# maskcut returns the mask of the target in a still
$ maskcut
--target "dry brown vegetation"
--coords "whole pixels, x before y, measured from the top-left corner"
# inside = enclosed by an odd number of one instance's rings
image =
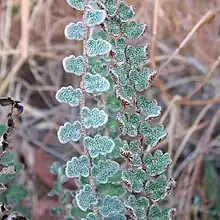
[[[169,135],[167,139],[160,144],[159,148],[166,148],[172,153],[174,162],[169,172],[169,176],[173,176],[179,183],[168,201],[170,206],[178,208],[177,219],[220,219],[216,200],[220,200],[218,195],[220,167],[220,112],[219,108],[220,98],[220,0],[129,0],[128,3],[135,5],[136,11],[136,20],[147,24],[148,28],[146,35],[140,39],[150,45],[148,65],[158,71],[158,77],[149,95],[156,98],[162,106],[163,112],[161,119],[166,126]],[[51,186],[53,180],[47,171],[52,160],[64,161],[75,153],[80,151],[79,146],[61,146],[58,142],[56,136],[56,130],[69,116],[70,120],[78,114],[77,110],[73,110],[64,105],[58,105],[54,97],[55,93],[61,85],[65,85],[78,83],[76,78],[64,73],[61,64],[62,58],[72,53],[81,54],[81,44],[65,40],[63,33],[64,26],[72,21],[80,19],[81,14],[69,8],[65,1],[57,0],[0,0],[0,96],[10,96],[23,101],[25,109],[21,122],[17,121],[17,129],[10,142],[26,164],[26,172],[18,181],[26,186],[30,191],[29,204],[32,208],[33,219],[49,219],[47,208],[56,202],[47,198],[46,194]],[[204,170],[213,168],[216,176],[214,182]],[[0,121],[4,121],[7,113],[4,109],[1,109]],[[212,167],[205,167],[204,160],[211,160]]]

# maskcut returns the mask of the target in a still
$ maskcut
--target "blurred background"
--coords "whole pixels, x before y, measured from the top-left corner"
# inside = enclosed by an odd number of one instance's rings
[[[169,206],[178,208],[177,219],[216,219],[220,219],[220,119],[220,25],[220,0],[129,0],[128,3],[134,5],[136,10],[135,20],[147,24],[147,32],[139,41],[133,43],[150,44],[148,66],[158,71],[158,77],[153,86],[149,91],[149,96],[157,99],[163,110],[160,122],[164,123],[169,136],[158,146],[172,153],[174,162],[168,174],[176,179],[178,184],[168,201]],[[82,44],[64,39],[63,30],[68,23],[78,21],[82,14],[70,8],[65,1],[57,0],[0,0],[0,97],[9,96],[22,101],[25,111],[21,118],[16,120],[16,131],[10,139],[10,143],[18,154],[20,159],[25,165],[25,172],[16,180],[21,184],[25,185],[29,191],[27,203],[32,209],[32,219],[53,219],[49,216],[48,207],[57,204],[57,200],[46,197],[53,184],[53,177],[49,172],[49,168],[52,162],[57,160],[63,163],[72,156],[81,152],[79,145],[61,145],[57,140],[56,132],[59,126],[68,120],[73,122],[78,116],[79,110],[58,103],[55,99],[55,93],[63,85],[77,85],[80,80],[64,72],[61,61],[64,57],[71,54],[78,55],[82,52]],[[5,122],[8,110],[4,108],[0,108],[0,121]]]

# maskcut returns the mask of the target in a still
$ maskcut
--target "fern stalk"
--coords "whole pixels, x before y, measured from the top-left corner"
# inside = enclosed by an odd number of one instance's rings
[[[75,9],[83,11],[83,20],[67,25],[64,32],[67,39],[83,41],[83,56],[76,57],[72,55],[63,59],[63,67],[66,72],[82,78],[80,88],[75,88],[71,86],[61,88],[56,94],[56,98],[59,102],[68,104],[72,107],[80,106],[80,121],[67,122],[58,129],[58,138],[62,145],[70,141],[81,142],[84,148],[84,153],[79,157],[74,157],[66,163],[65,172],[61,170],[61,174],[69,178],[76,178],[79,189],[71,194],[74,198],[72,207],[66,219],[72,218],[86,220],[124,220],[128,218],[136,220],[142,219],[157,220],[168,220],[173,219],[176,209],[160,208],[158,204],[168,196],[175,185],[175,180],[166,178],[165,171],[172,161],[169,153],[164,153],[160,150],[156,150],[153,155],[151,152],[166,135],[163,125],[155,123],[149,120],[160,115],[161,109],[156,100],[149,100],[144,93],[151,87],[151,82],[156,74],[146,66],[148,47],[144,45],[130,45],[130,40],[138,39],[145,33],[146,25],[132,21],[135,14],[134,7],[126,5],[123,0],[67,0],[68,4]],[[96,102],[97,107],[88,108],[85,103],[87,97]],[[125,169],[119,164],[123,159],[127,165]],[[54,188],[51,194],[60,194]],[[59,208],[65,213],[65,209]]]

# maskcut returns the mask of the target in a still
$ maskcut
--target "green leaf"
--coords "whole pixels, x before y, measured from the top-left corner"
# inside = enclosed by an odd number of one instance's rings
[[[134,140],[130,142],[129,145],[125,145],[123,149],[123,150],[128,151],[132,153],[132,164],[133,166],[137,166],[138,167],[142,165],[141,154],[141,149],[140,144],[138,140]]]
[[[68,176],[67,178],[66,174],[64,174],[60,176],[60,184],[63,184],[67,182],[68,180]]]
[[[128,145],[127,141],[126,140],[122,140],[118,137],[117,137],[114,139],[115,145],[114,149],[109,156],[111,158],[117,158],[121,157],[121,150],[126,148]]]
[[[84,6],[85,0],[67,0],[67,3],[72,7],[78,10],[83,10],[84,8]]]
[[[171,158],[169,153],[162,154],[164,153],[160,150],[157,150],[153,155],[150,153],[145,154],[143,160],[144,163],[147,169],[147,174],[151,176],[154,176],[162,174],[172,162]]]
[[[147,122],[143,122],[140,124],[139,133],[143,135],[145,139],[145,143],[149,149],[150,148],[155,147],[158,143],[159,142],[166,137],[167,134],[165,130],[164,131],[164,126],[160,124],[152,124],[152,125]]]
[[[172,220],[174,218],[176,211],[175,209],[165,208],[161,210],[158,205],[155,205],[155,204],[150,207],[148,216],[149,220]]]
[[[50,208],[50,212],[51,216],[53,216],[58,217],[62,215],[62,208],[60,207],[55,206]]]
[[[118,172],[111,177],[110,177],[108,182],[111,182],[113,184],[121,184],[121,179],[122,173],[121,168]]]
[[[165,199],[166,197],[170,192],[175,185],[175,181],[173,179],[167,180],[167,177],[164,175],[160,175],[157,179],[150,181],[147,182],[145,186],[145,188],[150,197],[152,201],[159,201]]]
[[[14,207],[13,211],[18,212],[23,216],[29,218],[27,219],[31,219],[31,215],[30,208],[26,207],[28,206],[22,205],[16,205],[18,206]]]
[[[89,57],[94,57],[99,55],[103,55],[109,53],[111,50],[111,44],[104,40],[100,39],[96,40],[92,39],[89,39],[87,42],[87,53]]]
[[[16,174],[12,174],[0,176],[0,183],[5,184],[9,183],[10,182],[14,179],[15,179],[15,178],[19,173],[20,172],[24,170],[24,165],[18,162],[14,161],[13,160],[11,164],[15,166]]]
[[[61,166],[60,162],[56,161],[55,162],[54,161],[50,167],[50,172],[54,175],[58,175],[58,170]]]
[[[2,124],[0,124],[0,137],[7,131],[8,127],[6,125]]]
[[[61,125],[57,133],[58,138],[60,142],[60,143],[65,144],[70,141],[77,141],[81,138],[82,132],[82,126],[80,122],[78,121],[76,121],[72,124],[68,122],[66,122],[62,127]]]
[[[25,199],[25,198],[28,194],[28,193],[25,188],[21,185],[11,185],[6,192],[6,197],[7,203],[13,206],[17,206],[20,202],[21,200]]]
[[[133,87],[129,85],[125,85],[127,86],[117,88],[116,90],[116,94],[117,98],[124,101],[129,104],[132,104],[133,101],[135,96],[135,91]]]
[[[71,23],[66,26],[64,30],[64,34],[67,39],[72,40],[76,40],[80,41],[84,39],[84,34],[85,28],[83,22],[80,21],[76,23]]]
[[[100,206],[99,210],[100,214],[104,217],[112,217],[116,215],[121,214],[123,211],[124,213],[124,206],[122,201],[116,196],[111,196],[107,195],[104,199],[101,206]]]
[[[133,22],[127,23],[122,24],[122,33],[128,38],[134,39],[137,38],[141,37],[145,31],[146,27],[146,25],[144,24],[140,24],[136,22],[132,21]]]
[[[205,158],[203,162],[204,177],[206,193],[207,197],[209,201],[213,201],[213,198],[215,198],[218,191],[218,185],[217,183],[219,182],[217,173],[216,173],[215,169],[210,160],[206,157]]]
[[[83,189],[79,190],[79,191],[76,195],[76,202],[79,208],[84,211],[88,211],[86,210],[89,209],[92,205],[97,203],[97,201],[94,195],[93,196],[93,192],[91,186],[87,184],[87,185],[84,186]]]
[[[143,197],[137,198],[133,195],[130,195],[128,199],[125,203],[126,206],[132,209],[135,215],[136,219],[145,219],[146,217],[146,211],[149,206],[149,202],[147,198]]]
[[[81,110],[81,115],[84,121],[85,125],[85,126],[87,129],[91,127],[96,128],[100,127],[106,124],[108,120],[108,116],[105,112],[104,110],[100,110],[97,108],[93,108],[91,111],[89,108],[85,107]]]
[[[117,4],[117,0],[106,0],[104,1],[105,3],[107,14],[108,16],[113,17],[115,14],[117,10],[117,6],[116,8]]]
[[[106,104],[107,104],[109,109],[113,111],[118,111],[120,108],[120,101],[114,96],[107,96],[106,100]]]
[[[1,159],[0,163],[6,166],[13,165],[15,163],[16,159],[16,157],[15,152],[10,151],[6,153],[6,155],[5,153]]]
[[[91,26],[100,25],[105,20],[106,14],[104,10],[98,10],[88,9],[87,11],[86,9],[85,18],[86,24],[91,27]]]
[[[140,121],[140,115],[136,114],[133,114],[129,115],[126,113],[123,115],[119,114],[117,120],[118,118],[118,120],[120,124],[122,129],[122,133],[123,135],[127,135],[131,137],[133,137],[137,136],[137,132]]]
[[[80,219],[83,220],[96,220],[96,217],[94,213],[88,213],[86,217],[87,218]]]
[[[146,175],[144,171],[140,169],[132,169],[134,170],[123,171],[122,174],[122,180],[123,180],[128,183],[129,187],[127,189],[132,192],[133,190],[136,193],[138,193],[142,191],[143,187],[143,183],[146,177]]]
[[[83,212],[85,211],[82,211],[79,207],[75,207],[70,209],[70,213],[71,217],[85,218],[86,216],[89,212],[90,211]]]
[[[103,29],[99,30],[98,29],[95,29],[91,30],[91,38],[95,40],[102,39],[103,40],[107,40],[108,36],[108,34]]]
[[[111,71],[116,78],[117,78],[117,83],[120,85],[125,86],[128,82],[128,74],[130,70],[130,65],[126,64],[128,63],[122,63],[124,64],[114,66],[111,70]]]
[[[98,163],[98,165],[93,165],[92,170],[92,174],[98,182],[102,183],[106,183],[108,182],[108,178],[112,177],[115,174],[119,171],[120,167],[120,165],[116,162],[108,159],[104,161],[102,160],[101,159]]]
[[[83,56],[74,57],[76,56],[73,55],[71,55],[63,59],[63,66],[64,70],[68,73],[73,73],[78,76],[81,76],[84,71],[85,62]]]
[[[101,194],[105,196],[107,195],[114,196],[123,197],[121,196],[125,195],[126,191],[119,182],[119,184],[105,183],[107,184],[101,184],[96,187],[97,189],[98,194]]]
[[[67,161],[65,172],[67,177],[70,178],[83,176],[84,177],[88,177],[89,175],[89,161],[87,156],[85,155],[81,155],[79,158],[75,157],[74,157],[69,161]]]
[[[128,45],[125,51],[125,52],[128,63],[134,68],[138,68],[140,65],[145,63],[147,59],[147,47],[145,46],[134,46]]]
[[[59,201],[62,205],[63,204],[68,201],[69,197],[69,193],[68,190],[65,190],[62,194],[61,193],[59,197]]]
[[[95,74],[99,74],[101,76],[105,76],[105,77],[109,75],[109,69],[107,64],[106,63],[105,59],[102,58],[98,59],[94,57],[93,58],[89,58],[88,71],[89,72],[95,75]]]
[[[118,122],[116,118],[117,117],[115,113],[114,115],[112,111],[112,116],[113,117],[109,118],[107,126],[108,131],[109,129],[109,133],[112,137],[116,137],[117,136],[119,131],[118,128]]]
[[[127,45],[126,39],[124,38],[120,38],[116,39],[112,38],[109,42],[110,42],[112,46],[112,50],[115,54],[112,55],[112,53],[110,56],[114,57],[116,61],[120,62],[125,61],[125,49]],[[127,65],[125,62],[124,65]],[[126,75],[128,75],[127,72]],[[129,67],[130,69],[130,66]]]
[[[145,96],[142,95],[138,96],[137,105],[137,106],[140,110],[146,117],[145,120],[146,120],[157,117],[161,114],[161,107],[159,106],[158,105],[156,100],[150,101],[145,97]]]
[[[70,216],[66,216],[65,215],[64,220],[73,220],[75,219]]]
[[[121,33],[121,23],[120,19],[116,16],[114,16],[114,17],[110,19],[105,21],[104,25],[106,32],[110,35],[114,35],[112,36],[118,37]]]
[[[118,13],[121,20],[121,21],[126,22],[134,16],[135,14],[133,6],[128,6],[122,1],[121,1],[118,8]]]
[[[149,81],[150,83],[151,78],[155,76],[155,72],[151,71],[149,68],[143,67],[141,71],[134,70],[134,69],[129,72],[129,77],[131,81],[132,82],[133,82],[137,91],[141,91],[145,90],[149,88],[150,84]]]
[[[60,195],[61,191],[61,187],[59,183],[58,182],[54,182],[52,190],[47,194],[49,195],[47,196],[52,197],[56,195]]]
[[[107,136],[102,136],[98,134],[96,135],[95,135],[94,139],[88,136],[83,139],[85,140],[83,140],[85,148],[88,150],[90,156],[94,158],[99,156],[100,155],[106,155],[112,152],[115,146],[115,144],[113,140]]]
[[[103,220],[126,220],[126,216],[125,215],[117,214],[119,215],[115,215],[110,217],[104,217]]]
[[[55,98],[56,96],[57,101],[61,102],[59,103],[64,103],[68,104],[72,107],[73,106],[78,106],[83,97],[81,89],[77,88],[78,89],[75,89],[71,86],[67,86],[69,87],[61,87],[57,92]]]
[[[86,73],[85,78],[85,89],[87,93],[99,93],[108,91],[110,88],[110,84],[108,80],[104,77],[100,76],[99,74],[93,75],[89,73]]]

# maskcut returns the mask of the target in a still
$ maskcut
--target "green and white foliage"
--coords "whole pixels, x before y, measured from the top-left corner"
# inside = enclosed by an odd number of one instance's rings
[[[84,211],[87,211],[87,209],[91,208],[92,205],[97,203],[97,201],[93,193],[91,186],[87,184],[87,185],[84,186],[83,189],[79,190],[79,191],[76,195],[76,202],[79,208]]]
[[[164,208],[161,210],[158,205],[154,204],[156,205],[152,205],[149,210],[148,219],[151,220],[172,220],[174,218],[176,210],[174,209]]]
[[[107,77],[109,73],[108,67],[104,59],[104,58],[97,59],[95,58],[91,58],[89,59],[88,68],[88,72],[92,73],[94,75],[99,74],[101,76]]]
[[[97,165],[93,165],[92,172],[93,176],[95,176],[95,179],[100,183],[106,183],[108,182],[108,178],[112,177],[115,174],[119,171],[120,167],[120,166],[117,162],[107,159],[109,160],[102,161],[104,160],[100,160]]]
[[[168,153],[162,154],[164,153],[160,150],[157,150],[153,155],[150,153],[145,154],[143,160],[144,163],[147,168],[147,174],[151,176],[154,176],[159,175],[166,171],[167,167],[167,166],[171,165],[172,161],[170,157],[170,154]]]
[[[126,22],[134,16],[135,14],[133,6],[127,6],[122,0],[119,4],[118,9],[118,14],[120,18],[120,19],[122,22]]]
[[[110,87],[110,83],[109,82],[106,78],[101,76],[98,74],[94,75],[89,73],[86,73],[85,78],[85,89],[87,93],[99,93],[108,91]]]
[[[167,179],[166,175],[160,175],[157,179],[150,181],[149,181],[146,183],[145,188],[151,199],[151,200],[155,202],[165,199],[168,194],[169,194],[171,190],[175,185],[175,181],[173,179],[167,180]]]
[[[112,46],[112,51],[116,54],[112,56],[116,61],[120,62],[125,61],[126,57],[125,56],[126,40],[125,38],[121,38],[115,39],[112,38],[110,41],[110,42]],[[127,64],[125,63],[124,63],[125,65]]]
[[[71,23],[66,26],[64,30],[64,34],[67,39],[72,40],[76,40],[80,41],[83,40],[84,36],[85,27],[83,23],[82,22],[79,22],[75,23]]]
[[[118,214],[119,215],[115,215],[111,217],[104,217],[103,220],[126,220],[126,217],[124,215]]]
[[[103,2],[106,9],[107,15],[110,17],[112,17],[116,14],[117,10],[117,0],[101,0],[101,2]]]
[[[123,135],[127,135],[131,137],[133,137],[137,136],[139,123],[140,123],[140,115],[135,113],[130,115],[126,113],[123,115],[119,114],[118,116],[118,120],[120,124],[122,132]]]
[[[145,139],[145,143],[148,148],[150,148],[155,147],[158,143],[159,142],[166,137],[167,134],[165,130],[164,131],[164,126],[160,124],[151,124],[147,122],[142,122],[140,125],[139,131],[141,135],[143,135]]]
[[[61,87],[57,92],[55,98],[56,96],[57,101],[59,101],[61,103],[65,103],[70,105],[71,106],[78,106],[80,102],[82,99],[82,93],[81,89],[77,88],[78,89],[75,89],[71,86],[67,86],[69,87]]]
[[[124,150],[122,149],[126,150],[127,147],[128,149],[128,144],[126,140],[123,140],[118,137],[117,136],[114,140],[115,145],[114,149],[109,156],[111,157],[109,158],[116,158],[114,159],[121,157],[121,150]]]
[[[73,8],[79,10],[83,10],[84,8],[85,0],[67,0],[67,3]]]
[[[56,94],[57,101],[72,106],[80,106],[80,118],[73,123],[67,122],[57,131],[59,141],[64,144],[70,141],[78,141],[84,150],[81,156],[75,156],[64,165],[54,164],[51,171],[59,177],[49,195],[58,197],[64,207],[70,207],[66,213],[65,208],[58,207],[53,209],[54,215],[66,214],[64,219],[97,220],[123,220],[130,219],[169,220],[174,218],[175,209],[160,209],[159,205],[170,193],[175,186],[175,182],[172,178],[168,179],[165,174],[167,169],[172,162],[170,154],[154,148],[167,134],[163,125],[150,120],[160,116],[162,110],[155,99],[149,101],[147,93],[156,74],[157,73],[146,66],[146,61],[148,57],[148,45],[133,41],[144,35],[147,26],[135,21],[135,8],[126,4],[124,0],[67,0],[68,4],[73,8],[82,12],[82,20],[67,25],[64,32],[67,39],[82,41],[83,49],[83,55],[76,56],[71,55],[63,59],[64,72],[76,74],[81,80],[79,89],[71,86],[60,88]],[[67,179],[65,178],[73,178],[79,188],[74,191],[64,190],[62,185]],[[73,198],[72,204],[67,203]]]
[[[81,138],[82,132],[82,126],[80,122],[79,121],[75,121],[75,122],[71,124],[72,123],[66,122],[62,127],[61,125],[57,133],[58,138],[60,142],[60,143],[65,144],[70,141],[77,141]]]
[[[90,40],[87,40],[87,53],[89,57],[92,57],[104,55],[110,52],[111,50],[111,45],[110,43],[106,41],[101,39],[96,40],[92,39],[88,39]]]
[[[120,17],[115,16],[114,17],[110,19],[105,21],[105,29],[108,34],[113,36],[118,37],[121,33],[121,22],[119,18]]]
[[[148,89],[149,85],[150,85],[149,82],[151,78],[156,74],[148,68],[143,67],[141,71],[135,70],[134,69],[129,72],[129,77],[132,83],[134,83],[135,87],[137,91],[142,91]]]
[[[81,76],[84,70],[85,61],[84,60],[83,56],[81,56],[75,57],[74,55],[70,55],[70,56],[63,59],[63,66],[64,70],[68,73],[73,73],[78,76]]]
[[[124,212],[124,205],[122,201],[116,196],[111,196],[107,195],[104,199],[101,206],[99,207],[99,211],[102,216],[105,217],[114,217],[119,215],[117,214],[120,214]]]
[[[108,120],[108,116],[105,112],[104,110],[100,110],[97,108],[93,108],[91,111],[89,108],[85,107],[81,110],[81,115],[85,124],[85,126],[87,129],[91,127],[96,128],[100,127],[106,124]]]
[[[121,65],[117,65],[111,68],[111,71],[114,76],[116,76],[117,80],[117,83],[120,85],[125,86],[128,82],[128,74],[130,70],[130,65],[129,65],[126,63],[122,63]]]
[[[141,95],[139,97],[138,95],[137,106],[139,110],[140,108],[141,113],[143,113],[145,117],[145,120],[152,119],[150,118],[158,117],[160,115],[161,111],[161,107],[159,106],[158,105],[156,100],[150,101],[145,97],[146,96]]]
[[[102,136],[98,134],[93,138],[89,137],[90,136],[85,137],[83,141],[84,143],[85,148],[87,149],[90,156],[94,158],[100,156],[98,155],[103,155],[103,156],[108,154],[112,152],[115,146],[115,144],[113,140],[107,136]]]
[[[67,162],[66,166],[65,173],[68,178],[78,177],[82,176],[84,177],[88,177],[89,175],[89,161],[87,156],[83,155],[78,158],[77,157],[73,157],[70,161]]]
[[[123,35],[127,37],[128,38],[129,38],[133,39],[138,38],[142,36],[146,28],[146,25],[137,23],[138,22],[131,21],[133,22],[127,23],[122,24],[122,31]]]
[[[100,25],[105,20],[106,14],[104,10],[95,10],[90,9],[86,10],[86,12],[84,18],[86,22],[87,25],[90,26]]]
[[[96,218],[94,214],[95,213],[91,213],[91,212],[87,214],[86,218],[82,218],[81,220],[96,220]]]
[[[122,100],[127,103],[132,104],[135,96],[135,91],[133,87],[129,85],[125,85],[127,86],[117,88],[116,91],[116,95],[118,99]]]
[[[134,167],[138,167],[142,165],[141,153],[142,155],[140,144],[138,140],[134,140],[130,142],[129,145],[124,145],[123,150],[131,152],[132,156],[132,164]]]
[[[100,184],[97,188],[97,192],[101,195],[108,196],[106,195],[115,196],[121,197],[124,196],[126,193],[126,191],[123,186],[119,183],[108,183],[104,184]]]
[[[95,213],[88,213],[86,217],[87,218],[83,218],[80,220],[96,220],[96,218],[94,214]]]
[[[95,40],[102,39],[103,40],[107,40],[108,36],[108,34],[102,29],[92,29],[91,32],[90,38],[94,39]]]
[[[128,199],[125,203],[126,207],[131,208],[134,214],[136,219],[144,219],[146,216],[146,211],[149,206],[149,202],[147,198],[143,197],[137,198],[133,195],[130,195]]]
[[[129,64],[134,68],[138,68],[140,65],[145,63],[147,59],[147,47],[145,46],[134,46],[128,45],[130,46],[127,46],[125,51],[126,57],[128,61]]]
[[[122,180],[126,182],[128,187],[127,189],[131,192],[140,193],[143,189],[143,183],[146,178],[146,173],[141,169],[132,169],[134,170],[123,171],[122,176]]]

